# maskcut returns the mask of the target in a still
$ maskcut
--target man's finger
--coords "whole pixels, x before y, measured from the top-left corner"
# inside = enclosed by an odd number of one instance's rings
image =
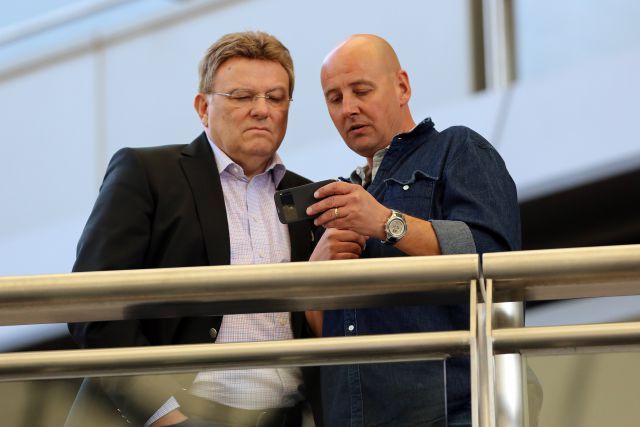
[[[335,194],[339,195],[342,194],[346,194],[354,190],[351,187],[356,185],[354,184],[338,181],[327,184],[314,192],[314,197],[318,199],[324,198]]]
[[[306,210],[307,215],[313,215],[324,212],[331,209],[339,208],[343,206],[339,198],[334,196],[331,196],[317,202],[309,206]]]

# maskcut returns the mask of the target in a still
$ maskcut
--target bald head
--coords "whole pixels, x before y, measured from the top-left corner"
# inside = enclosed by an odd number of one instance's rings
[[[384,39],[378,36],[369,34],[359,34],[351,36],[341,43],[328,54],[323,62],[322,71],[326,68],[337,62],[348,60],[352,61],[366,61],[368,65],[373,66],[380,71],[395,73],[401,69],[399,60],[392,46]]]
[[[396,53],[386,40],[374,35],[359,34],[350,37],[335,48],[326,56],[321,69],[321,83],[329,112],[334,124],[349,147],[370,161],[377,151],[389,145],[393,137],[399,133],[408,131],[415,126],[408,105],[411,94],[411,90],[407,73],[401,69]]]

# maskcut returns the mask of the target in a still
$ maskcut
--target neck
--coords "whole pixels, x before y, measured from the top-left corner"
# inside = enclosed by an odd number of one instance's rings
[[[265,161],[243,162],[236,161],[243,169],[245,176],[250,179],[257,175],[263,173],[266,169],[269,163],[269,159]]]
[[[417,126],[416,125],[416,124],[412,117],[411,113],[408,110],[407,113],[402,122],[402,127],[401,125],[402,130],[398,133],[405,133],[410,131]]]

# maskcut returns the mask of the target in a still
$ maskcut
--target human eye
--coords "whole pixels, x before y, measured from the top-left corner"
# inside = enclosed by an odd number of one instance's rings
[[[372,90],[372,88],[366,87],[361,87],[353,89],[353,92],[356,96],[361,97],[368,95]]]
[[[230,98],[236,101],[243,102],[250,102],[254,99],[255,95],[256,94],[252,91],[244,89],[237,89],[230,92]]]
[[[268,101],[275,105],[279,105],[283,104],[287,100],[287,96],[284,91],[278,90],[274,90],[276,91],[271,91],[266,93],[265,96]]]
[[[340,103],[342,101],[342,97],[341,95],[336,93],[337,94],[332,94],[327,96],[326,99],[327,103],[332,105],[336,105]]]

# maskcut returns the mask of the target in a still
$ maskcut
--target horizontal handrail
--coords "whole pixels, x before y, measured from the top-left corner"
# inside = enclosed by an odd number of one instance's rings
[[[435,257],[416,257],[272,264],[90,272],[48,275],[0,277],[0,325],[131,319],[275,311],[299,311],[309,309],[331,309],[445,302],[467,302],[469,282],[479,275],[478,255],[473,254]]]
[[[412,361],[444,358],[451,355],[468,354],[471,337],[469,331],[440,332],[361,336],[220,344],[203,344],[126,348],[7,353],[0,354],[0,381],[25,380],[144,374],[164,374],[215,369],[310,366],[323,365]]]
[[[640,294],[640,245],[615,246],[493,253],[483,255],[483,275],[494,282],[494,302],[513,301],[555,300],[560,299],[630,295]]]
[[[521,350],[534,349],[557,349],[583,347],[599,347],[640,345],[640,322],[626,322],[619,323],[552,326],[502,329],[494,329],[492,333],[493,346],[495,353],[515,353]],[[607,347],[600,350],[607,351]]]

